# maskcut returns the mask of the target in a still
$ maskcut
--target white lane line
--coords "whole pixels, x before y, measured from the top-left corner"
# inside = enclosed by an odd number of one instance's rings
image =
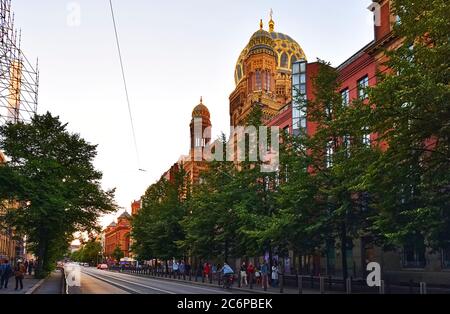
[[[142,287],[157,291],[168,294],[177,294],[177,293],[162,289],[156,288],[152,286],[145,285],[132,281],[127,281],[117,277],[118,276],[109,276],[111,277],[116,280],[117,280]]]
[[[165,283],[184,287],[188,287],[200,290],[212,292],[217,292],[220,294],[233,294],[233,293],[225,291],[221,291],[219,285],[217,288],[215,287],[206,288],[197,286],[195,284],[185,283],[180,283],[172,281],[161,279],[150,277],[144,277],[121,273],[122,276],[127,276],[133,278],[138,278],[157,281],[160,283]],[[109,273],[113,276],[110,277],[118,277],[113,275],[117,275],[121,276],[117,273]]]
[[[131,292],[137,294],[142,294],[142,292],[136,290],[120,284],[109,280],[93,274],[87,272],[83,272],[83,273],[96,279],[110,284],[117,287],[124,289],[126,291]]]

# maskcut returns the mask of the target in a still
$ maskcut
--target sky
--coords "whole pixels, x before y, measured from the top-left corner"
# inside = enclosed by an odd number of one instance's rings
[[[229,130],[229,96],[234,89],[234,68],[238,57],[253,33],[259,29],[259,22],[262,18],[267,30],[270,8],[274,11],[275,30],[291,36],[301,45],[310,62],[320,58],[337,66],[373,39],[373,14],[367,10],[371,0],[229,0],[225,1],[207,0],[113,0],[135,128],[139,155],[135,150],[108,0],[84,0],[76,1],[54,0],[11,0],[17,27],[22,29],[22,47],[30,61],[39,58],[40,80],[38,113],[49,111],[68,124],[69,131],[78,133],[89,142],[99,145],[95,166],[104,173],[102,184],[104,189],[116,188],[116,201],[122,208],[117,214],[130,209],[131,202],[140,198],[149,185],[153,184],[183,155],[189,152],[189,126],[192,111],[202,96],[211,113],[214,137]],[[113,221],[115,215],[102,216],[101,223],[104,227]]]

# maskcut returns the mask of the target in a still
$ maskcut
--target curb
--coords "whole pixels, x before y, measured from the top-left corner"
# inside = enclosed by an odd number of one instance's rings
[[[41,280],[37,283],[25,293],[26,295],[30,294],[34,294],[34,292],[36,292],[41,286],[44,282],[45,282],[46,278]]]

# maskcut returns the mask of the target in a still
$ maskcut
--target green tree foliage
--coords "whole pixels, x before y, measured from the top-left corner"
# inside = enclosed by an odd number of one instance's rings
[[[86,232],[98,229],[97,218],[102,214],[113,212],[116,206],[113,200],[114,191],[103,191],[99,183],[103,174],[94,168],[93,161],[96,155],[96,146],[89,144],[77,134],[71,134],[67,129],[67,125],[60,122],[59,118],[48,113],[42,116],[36,115],[30,124],[20,123],[3,125],[0,129],[0,147],[10,159],[6,164],[0,166],[0,199],[7,200],[5,213],[2,217],[3,223],[14,228],[18,234],[27,235],[29,247],[38,259],[37,275],[44,276],[53,268],[57,259],[62,257],[67,250],[68,244],[73,238],[73,233],[77,231]]]
[[[185,238],[181,223],[186,213],[186,202],[185,195],[186,188],[184,171],[181,169],[175,176],[174,181],[170,182],[163,178],[157,183],[149,187],[144,196],[142,202],[142,208],[132,223],[132,237],[137,240],[133,247],[133,251],[142,259],[159,258],[166,260],[176,257],[182,257],[184,253],[180,249],[177,243]]]
[[[125,255],[121,248],[119,246],[115,246],[117,247],[113,250],[112,255],[113,259],[114,258],[116,262],[120,262],[121,259],[124,258]]]
[[[185,240],[178,243],[183,250],[193,256],[210,259],[217,258],[226,260],[231,256],[236,256],[240,254],[238,242],[241,237],[238,230],[238,224],[239,220],[235,211],[234,206],[239,199],[241,190],[237,188],[235,179],[236,173],[236,169],[233,162],[227,162],[224,155],[224,161],[215,161],[207,165],[209,170],[201,174],[201,179],[202,183],[194,187],[192,195],[187,205],[188,211],[182,223],[186,236]],[[226,145],[225,137],[222,135],[222,140],[218,141],[217,145],[222,145],[224,153]]]
[[[376,232],[382,235],[387,245],[402,245],[414,238],[425,239],[429,248],[438,249],[450,246],[450,66],[449,20],[450,4],[446,1],[440,0],[418,1],[394,0],[393,5],[394,13],[398,15],[400,23],[395,26],[394,33],[404,40],[399,49],[385,52],[389,58],[386,65],[391,70],[379,74],[379,82],[370,92],[371,110],[364,116],[370,124],[370,128],[379,133],[379,141],[386,143],[386,150],[368,170],[366,183],[373,194],[378,196],[375,203],[381,214],[376,219]]]
[[[71,254],[71,260],[78,262],[87,263],[91,265],[95,265],[99,262],[102,262],[101,258],[101,254],[102,248],[101,243],[94,240],[90,240],[77,251]]]

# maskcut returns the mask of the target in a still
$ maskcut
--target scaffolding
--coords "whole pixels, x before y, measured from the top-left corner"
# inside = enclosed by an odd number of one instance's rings
[[[39,79],[38,60],[35,66],[31,64],[24,54],[21,48],[21,31],[16,29],[14,25],[14,14],[11,9],[11,0],[0,0],[0,125],[10,122],[14,123],[21,122],[30,122],[32,117],[37,113]]]

